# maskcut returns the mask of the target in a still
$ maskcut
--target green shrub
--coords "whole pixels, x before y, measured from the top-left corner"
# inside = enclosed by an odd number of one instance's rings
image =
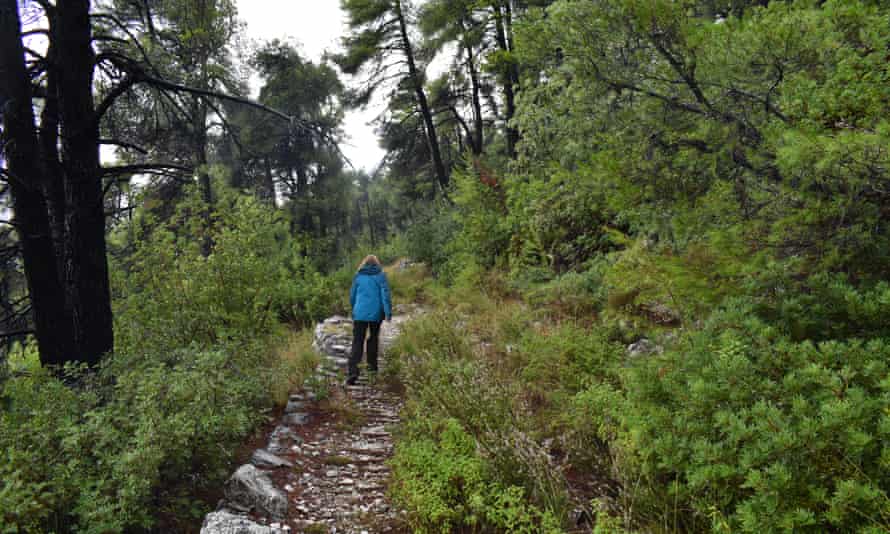
[[[524,533],[557,533],[561,531],[553,515],[528,504],[523,487],[506,486],[493,480],[485,463],[477,454],[476,442],[455,419],[436,419],[414,418],[405,430],[406,434],[400,441],[392,462],[396,481],[391,490],[396,500],[408,510],[410,523],[415,532],[450,532],[468,529],[474,531]]]
[[[206,512],[206,505],[188,498],[193,491],[220,483],[232,458],[227,454],[254,427],[269,399],[269,377],[260,370],[276,363],[259,351],[233,353],[184,349],[164,359],[118,354],[111,356],[97,374],[72,373],[70,379],[82,384],[74,389],[40,368],[35,360],[16,370],[16,376],[5,384],[2,392],[12,407],[0,413],[0,448],[6,452],[0,459],[0,472],[5,473],[0,491],[0,518],[9,529],[39,532],[55,529],[54,524],[71,524],[80,532],[106,533],[151,526],[160,512],[193,518]]]
[[[231,469],[232,451],[254,429],[273,402],[284,403],[287,391],[315,369],[315,358],[307,348],[307,335],[288,338],[277,321],[282,309],[296,310],[291,317],[301,323],[325,313],[331,287],[304,263],[287,263],[287,238],[276,215],[249,198],[228,198],[215,222],[213,253],[205,258],[198,253],[198,237],[185,226],[152,229],[134,241],[130,255],[117,256],[112,263],[116,348],[93,373],[70,367],[61,377],[41,368],[33,350],[10,359],[10,377],[0,385],[0,526],[0,532],[59,532],[108,533],[152,529],[160,516],[194,524],[212,507],[195,497],[219,486]]]
[[[811,343],[793,341],[756,318],[751,307],[737,302],[711,319],[702,331],[691,334],[674,350],[645,358],[625,373],[626,402],[600,404],[600,417],[618,422],[613,439],[623,463],[616,469],[630,480],[640,477],[648,482],[639,498],[664,525],[679,521],[683,530],[706,530],[724,524],[733,532],[883,532],[890,527],[890,446],[890,343],[884,340]]]
[[[609,341],[602,330],[591,330],[576,324],[566,322],[545,330],[525,330],[511,354],[525,393],[537,393],[557,412],[564,410],[568,400],[590,383],[615,380],[616,367],[623,363],[624,350],[622,346]]]
[[[332,277],[323,275],[317,271],[301,256],[295,254],[284,263],[285,268],[275,281],[271,303],[278,319],[293,326],[300,327],[310,325],[322,319],[338,307],[338,301],[347,290]]]
[[[503,485],[521,487],[527,501],[557,517],[563,517],[567,501],[561,471],[554,465],[534,428],[522,383],[513,378],[513,368],[507,360],[502,335],[518,328],[512,313],[505,312],[501,315],[490,311],[474,318],[472,328],[460,314],[452,312],[430,314],[412,322],[394,348],[396,364],[409,401],[406,420],[429,417],[454,420],[471,436],[491,480]],[[472,345],[476,342],[486,343],[487,349],[477,352]]]
[[[387,270],[387,274],[392,294],[393,304],[406,303],[418,303],[427,300],[426,290],[427,286],[430,282],[429,277],[429,268],[424,264],[415,264],[405,268],[395,268]]]
[[[773,322],[796,340],[822,340],[856,338],[890,337],[890,285],[885,280],[874,284],[862,284],[855,286],[843,275],[823,274],[813,275],[802,283],[793,281],[768,278],[773,289],[758,310],[759,314]],[[782,294],[776,294],[775,288],[782,288]]]
[[[517,283],[526,288],[523,294],[525,300],[534,306],[555,308],[566,315],[573,317],[587,317],[591,319],[602,310],[607,298],[607,292],[604,280],[604,275],[608,265],[603,259],[596,261],[586,270],[579,272],[571,271],[537,286],[530,284],[531,279],[526,275],[522,275],[523,279]],[[533,275],[535,270],[531,269]]]
[[[431,208],[429,212],[411,225],[404,235],[405,247],[408,254],[412,259],[422,262],[428,265],[434,275],[438,275],[448,263],[450,256],[447,243],[452,240],[459,228],[454,216],[450,211]]]

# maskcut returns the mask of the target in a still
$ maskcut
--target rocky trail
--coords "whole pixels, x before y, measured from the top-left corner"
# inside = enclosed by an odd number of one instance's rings
[[[302,389],[293,392],[281,419],[269,435],[267,446],[253,451],[249,464],[240,466],[225,484],[225,497],[217,510],[206,516],[200,534],[254,534],[297,533],[360,534],[405,532],[401,512],[393,507],[385,494],[390,470],[386,463],[392,453],[392,428],[398,424],[402,401],[399,395],[389,391],[381,384],[370,384],[364,371],[356,386],[344,386],[342,380],[351,346],[352,322],[344,317],[334,316],[316,325],[314,345],[324,361]],[[397,305],[392,322],[384,322],[381,331],[380,369],[385,367],[386,350],[395,340],[405,322],[419,311],[412,308]]]

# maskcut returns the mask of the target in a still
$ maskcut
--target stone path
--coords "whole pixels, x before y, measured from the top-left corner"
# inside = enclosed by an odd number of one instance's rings
[[[388,391],[380,384],[370,384],[364,372],[355,386],[342,386],[347,358],[351,345],[351,320],[335,316],[319,324],[316,329],[314,347],[325,356],[316,376],[308,381],[305,388],[292,394],[281,420],[270,435],[267,447],[254,451],[249,464],[240,467],[226,484],[226,496],[219,509],[205,518],[200,534],[267,534],[296,532],[340,534],[405,533],[401,511],[393,508],[385,495],[389,471],[386,461],[392,454],[392,428],[398,424],[402,401],[399,395]],[[384,323],[381,332],[381,370],[385,365],[385,349],[393,343],[405,321],[418,312],[415,308],[397,307],[392,321]]]

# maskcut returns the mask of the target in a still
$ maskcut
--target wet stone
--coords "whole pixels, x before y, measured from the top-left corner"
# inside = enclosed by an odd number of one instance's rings
[[[270,468],[293,467],[293,463],[263,449],[258,449],[253,452],[250,461],[253,465],[262,468]]]
[[[253,511],[275,518],[283,518],[287,512],[287,496],[275,487],[268,475],[249,464],[241,466],[226,483],[225,490],[226,502],[235,509],[246,512]]]
[[[291,413],[298,412],[302,410],[305,410],[307,406],[305,402],[301,401],[290,400],[287,404],[285,409],[285,413]]]
[[[294,413],[290,413],[285,415],[283,419],[283,423],[287,425],[298,426],[306,425],[309,421],[309,414],[304,412],[296,412]]]

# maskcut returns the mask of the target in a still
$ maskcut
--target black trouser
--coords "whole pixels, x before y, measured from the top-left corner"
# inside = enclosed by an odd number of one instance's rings
[[[358,365],[365,350],[365,340],[367,331],[370,330],[370,335],[367,340],[367,361],[369,372],[378,372],[378,355],[379,333],[381,325],[381,321],[354,321],[353,326],[353,340],[351,356],[348,363],[348,372],[349,378],[357,378],[359,374],[358,369]]]

